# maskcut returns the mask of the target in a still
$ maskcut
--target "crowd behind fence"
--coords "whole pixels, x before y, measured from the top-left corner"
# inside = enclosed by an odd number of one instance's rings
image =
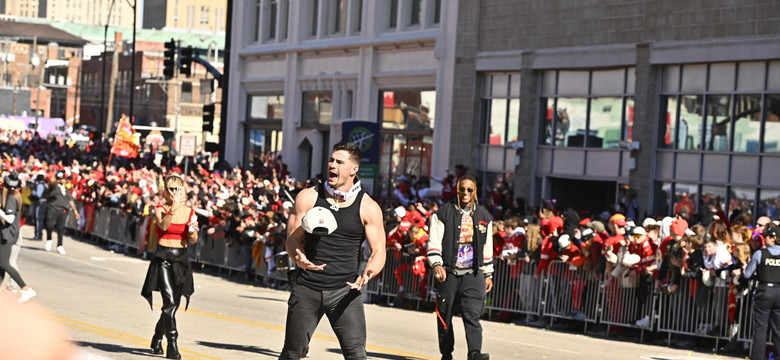
[[[536,262],[508,261],[497,259],[495,263],[494,287],[487,300],[486,309],[489,313],[511,313],[551,324],[557,319],[563,319],[582,322],[584,332],[593,324],[637,329],[643,338],[645,332],[654,331],[667,334],[667,345],[675,335],[714,339],[716,350],[719,343],[734,341],[750,344],[752,335],[752,299],[748,292],[735,295],[723,286],[705,287],[695,279],[683,279],[674,294],[640,290],[644,280],[636,273],[619,278],[597,279],[591,271],[559,261],[553,261],[541,275],[535,275]],[[386,265],[382,273],[363,289],[367,296],[393,298],[399,295],[399,280],[405,284],[404,299],[418,304],[435,301],[435,288],[430,269],[414,269],[421,264],[420,259],[394,249],[388,249]],[[136,250],[141,254],[154,252],[156,243],[144,240],[150,237],[152,216],[141,218],[114,208],[102,207],[95,209],[92,229],[87,228],[72,216],[68,218],[67,227],[91,237]],[[212,266],[225,271],[244,271],[245,263],[243,252],[245,248],[226,239],[224,230],[209,234],[203,229],[198,242],[189,248],[190,259],[197,264]],[[288,282],[288,274],[275,271],[273,261],[257,261],[252,273],[267,280]],[[638,323],[639,318],[648,320]]]

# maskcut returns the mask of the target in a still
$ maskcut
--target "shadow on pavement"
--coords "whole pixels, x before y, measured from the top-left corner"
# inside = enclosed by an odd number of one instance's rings
[[[242,298],[253,299],[264,300],[280,302],[286,302],[289,300],[285,299],[277,299],[266,297],[250,296],[242,295],[238,295],[238,297]]]
[[[153,357],[157,357],[147,348],[143,348],[127,347],[114,344],[102,343],[86,342],[80,341],[76,344],[82,347],[86,347],[106,352],[115,353],[127,353],[137,355],[143,355]]]
[[[367,358],[372,359],[389,359],[398,360],[415,359],[419,358],[413,357],[408,357],[397,355],[388,354],[372,352],[367,352]],[[338,354],[342,354],[341,349],[331,348],[326,351]]]
[[[267,349],[255,346],[251,346],[232,344],[217,343],[213,342],[199,341],[197,343],[200,345],[213,348],[229,350],[236,350],[258,354],[263,355],[272,356],[276,359],[280,354],[280,352]]]

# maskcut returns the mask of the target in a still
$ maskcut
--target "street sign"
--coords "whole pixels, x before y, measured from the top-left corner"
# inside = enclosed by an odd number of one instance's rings
[[[194,156],[196,152],[197,136],[193,135],[181,135],[180,138],[179,155],[184,156]]]

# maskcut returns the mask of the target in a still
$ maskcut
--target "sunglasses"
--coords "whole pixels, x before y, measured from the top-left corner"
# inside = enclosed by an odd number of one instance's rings
[[[757,223],[756,226],[759,227],[764,227],[768,225],[768,223]]]
[[[181,187],[170,187],[167,189],[171,192],[177,192],[183,190],[183,188]]]
[[[460,187],[458,190],[459,192],[464,193],[472,193],[474,192],[474,188],[468,188]]]

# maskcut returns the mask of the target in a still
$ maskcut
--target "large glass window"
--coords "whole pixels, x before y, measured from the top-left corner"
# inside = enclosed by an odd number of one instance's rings
[[[482,94],[483,110],[482,131],[485,135],[481,143],[491,145],[504,145],[518,140],[520,108],[520,73],[510,74],[491,74],[485,75]]]
[[[383,105],[381,114],[382,128],[387,129],[432,131],[434,126],[436,94],[435,90],[413,90],[391,91],[380,91],[381,100]]]
[[[735,63],[726,63],[671,65],[663,68],[661,106],[667,110],[661,114],[659,142],[661,148],[723,152],[757,153],[762,152],[780,152],[777,145],[780,140],[780,96],[771,84],[773,62],[753,62]],[[770,74],[766,75],[766,68],[770,68]]]
[[[780,94],[768,94],[766,97],[766,103],[765,128],[763,132],[763,151],[766,152],[775,153],[780,152]]]
[[[284,95],[251,95],[248,102],[249,108],[249,119],[258,120],[272,120],[270,119],[280,120],[284,118]]]
[[[675,183],[674,187],[673,210],[675,215],[680,215],[686,219],[691,220],[692,215],[696,213],[698,200],[698,185],[690,183]]]
[[[547,109],[541,113],[544,121],[540,142],[549,145],[575,147],[608,148],[618,148],[620,141],[632,140],[634,101],[632,95],[634,86],[628,86],[634,82],[634,68],[622,68],[618,69],[591,71],[586,70],[546,71],[543,75],[544,93],[547,97],[542,99],[542,103]]]
[[[762,108],[760,95],[738,95],[735,100],[734,145],[733,151],[755,153],[759,152],[760,137],[761,129],[761,114]]]
[[[756,219],[760,216],[767,216],[774,219],[778,214],[778,207],[780,207],[780,190],[769,190],[763,189],[760,191],[758,211]]]
[[[303,97],[304,101],[302,115],[302,127],[311,127],[328,126],[331,124],[332,116],[332,92],[304,92]]]

